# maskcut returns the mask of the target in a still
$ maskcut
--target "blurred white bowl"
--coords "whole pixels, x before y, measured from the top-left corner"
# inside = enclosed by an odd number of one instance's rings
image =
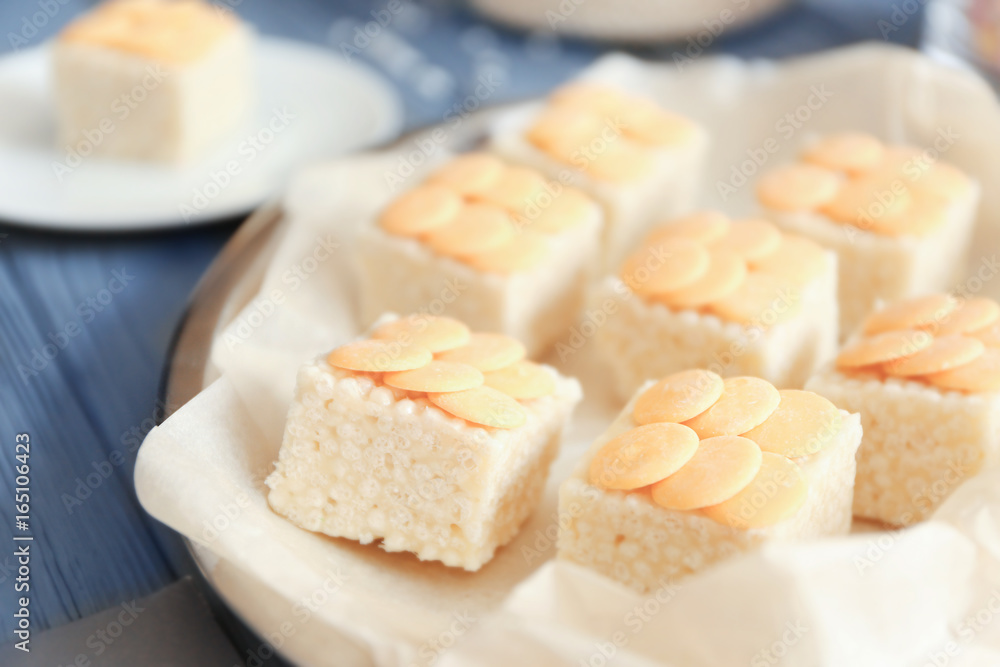
[[[753,21],[789,4],[795,0],[470,0],[472,6],[496,21],[520,28],[539,30],[552,30],[562,34],[595,39],[622,41],[653,41],[677,39],[692,35],[703,48],[724,30]]]

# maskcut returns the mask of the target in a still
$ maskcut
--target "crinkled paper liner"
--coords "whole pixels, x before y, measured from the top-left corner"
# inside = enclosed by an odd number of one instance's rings
[[[347,158],[302,172],[285,203],[291,221],[270,263],[259,295],[214,343],[211,360],[220,377],[147,437],[139,454],[135,481],[141,502],[152,515],[191,539],[215,587],[267,641],[247,655],[266,656],[275,648],[302,665],[541,665],[674,665],[680,667],[735,665],[1000,665],[1000,472],[987,472],[963,484],[931,521],[901,532],[868,532],[807,544],[773,544],[644,598],[589,571],[553,559],[557,520],[556,489],[590,441],[603,430],[618,409],[587,346],[559,366],[582,379],[587,396],[574,418],[542,503],[515,540],[478,573],[470,573],[301,530],[269,510],[263,480],[273,467],[298,365],[356,335],[353,233],[389,198],[386,173],[399,167],[397,153]],[[583,74],[645,91],[670,107],[699,119],[709,127],[714,141],[702,203],[751,213],[753,172],[788,160],[809,133],[846,129],[868,130],[890,141],[946,147],[945,158],[980,178],[986,187],[969,275],[995,276],[1000,190],[1000,116],[993,93],[973,76],[941,67],[912,52],[872,44],[779,64],[713,57],[679,70],[674,64],[648,65],[617,54],[601,60]],[[987,279],[982,292],[995,295],[1000,282]],[[721,181],[736,189],[723,202]],[[751,174],[743,186],[733,167]]]

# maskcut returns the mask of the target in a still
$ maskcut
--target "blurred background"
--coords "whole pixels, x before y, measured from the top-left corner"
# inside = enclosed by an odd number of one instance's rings
[[[138,444],[168,408],[157,398],[171,340],[199,278],[253,207],[193,226],[180,221],[139,232],[125,224],[99,233],[40,228],[37,220],[11,218],[0,221],[0,511],[0,641],[15,638],[14,473],[13,444],[17,433],[29,432],[32,443],[32,628],[40,648],[46,640],[42,632],[155,593],[195,570],[176,537],[145,514],[136,500],[131,478]],[[542,94],[609,50],[623,50],[679,68],[710,53],[751,58],[782,58],[869,40],[927,49],[938,57],[984,64],[996,57],[995,2],[929,3],[924,0],[627,0],[373,0],[214,0],[212,4],[234,11],[262,35],[306,42],[374,73],[397,93],[402,105],[401,132],[439,122],[476,108]],[[0,71],[14,72],[0,83],[0,122],[17,114],[16,59],[41,48],[69,22],[97,4],[87,0],[5,0],[0,5]],[[198,639],[223,651],[250,643],[237,622],[217,607],[221,626]],[[0,664],[39,664],[7,647],[0,654]],[[19,176],[17,162],[0,161],[0,182]],[[149,639],[170,644],[171,616],[165,615],[162,632]],[[262,200],[280,191],[284,177],[278,177],[259,193]],[[0,153],[11,136],[0,131]]]

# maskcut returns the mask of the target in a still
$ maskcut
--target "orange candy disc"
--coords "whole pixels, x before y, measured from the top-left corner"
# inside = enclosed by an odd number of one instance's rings
[[[469,342],[471,335],[469,328],[463,323],[448,317],[413,314],[381,325],[372,334],[373,338],[385,340],[395,340],[404,345],[414,344],[436,353],[464,345]]]
[[[431,231],[425,238],[425,242],[429,247],[437,252],[448,255],[469,255],[499,248],[514,237],[514,229],[507,214],[497,208],[480,204],[466,204],[460,211],[454,220],[449,224]]]
[[[469,196],[483,192],[495,183],[506,168],[503,162],[494,156],[484,153],[469,153],[457,157],[436,171],[429,177],[428,181],[447,187],[463,195]]]
[[[936,335],[943,335],[972,332],[989,326],[1000,319],[1000,305],[990,299],[979,297],[974,297],[961,302],[943,319],[935,332]]]
[[[555,381],[550,373],[543,367],[530,361],[522,360],[500,369],[485,374],[485,384],[519,400],[529,400],[553,394],[556,388]]]
[[[673,374],[664,378],[643,392],[637,400],[633,410],[633,418],[639,425],[658,422],[684,422],[693,418],[707,410],[723,395],[724,382],[720,376],[710,371],[698,369],[692,369]]]
[[[731,498],[749,485],[760,470],[762,459],[761,448],[751,440],[737,436],[721,436],[701,440],[694,456],[675,473],[663,480],[654,484],[651,490],[651,497],[656,504],[669,509],[680,510],[691,510],[719,504]]]
[[[727,233],[713,244],[713,248],[722,248],[730,250],[738,254],[748,261],[762,258],[777,250],[782,239],[782,234],[772,223],[761,220],[744,220],[732,223],[729,227]]]
[[[763,423],[774,411],[780,403],[780,394],[774,386],[762,379],[751,377],[735,377],[724,380],[723,394],[715,404],[697,416],[684,423],[690,427],[702,438],[706,438],[725,435],[740,435]]]
[[[709,271],[710,261],[710,254],[702,245],[688,239],[678,238],[665,240],[652,245],[642,247],[630,255],[622,268],[621,275],[624,282],[635,292],[642,295],[663,293],[690,285],[704,276]]]
[[[982,392],[993,392],[1000,391],[1000,349],[992,348],[986,348],[978,358],[968,364],[944,371],[927,375],[923,379],[940,388],[977,393]]]
[[[695,308],[723,298],[737,290],[747,275],[746,263],[739,255],[724,249],[711,249],[709,267],[706,273],[689,285],[675,290],[655,293],[655,300],[660,301],[673,308]]]
[[[348,370],[367,372],[388,372],[410,370],[423,367],[431,362],[433,355],[427,348],[415,344],[405,345],[395,341],[373,340],[361,340],[337,348],[328,355],[328,363],[333,366]]]
[[[750,484],[731,498],[719,504],[700,510],[704,515],[720,523],[738,529],[749,529],[762,528],[776,524],[794,515],[805,502],[809,494],[808,484],[800,468],[792,460],[780,455],[764,451],[760,469]]]
[[[981,341],[974,338],[958,335],[935,336],[931,345],[911,355],[883,364],[883,371],[889,374],[899,376],[916,376],[945,371],[972,362],[984,353],[985,347]]]
[[[759,179],[757,186],[757,195],[762,205],[768,208],[783,211],[810,211],[818,209],[832,201],[837,194],[842,179],[833,171],[810,164],[794,164],[777,168],[766,173]]]
[[[891,331],[860,339],[850,344],[841,351],[836,360],[837,368],[858,368],[891,361],[911,355],[931,345],[933,337],[926,332],[914,330]]]
[[[730,222],[726,216],[716,211],[703,211],[670,221],[654,228],[645,241],[644,245],[649,245],[670,238],[682,237],[705,244],[709,244],[720,239],[725,236],[730,226]]]
[[[709,304],[709,310],[724,319],[742,324],[754,324],[765,328],[786,320],[800,311],[802,299],[797,289],[789,286],[787,282],[768,273],[758,272],[751,272],[736,291],[721,299]]]
[[[929,295],[892,303],[870,315],[864,324],[864,333],[869,334],[874,334],[890,331],[912,328],[926,328],[932,330],[936,330],[939,323],[945,319],[955,308],[957,302],[952,296],[945,294],[933,294]]]
[[[871,135],[854,132],[844,132],[826,136],[804,152],[803,159],[820,166],[839,171],[854,172],[869,170],[879,165],[884,158],[885,150],[881,142]]]
[[[624,432],[604,444],[591,461],[589,472],[591,483],[608,489],[629,490],[640,488],[664,479],[678,470],[694,456],[699,444],[698,436],[688,427],[671,423],[656,423],[637,427]]]
[[[428,401],[452,415],[473,423],[495,428],[508,429],[520,427],[527,421],[527,414],[522,406],[510,396],[490,387],[482,386],[475,388],[456,392],[428,394]]]
[[[389,386],[405,390],[419,392],[453,392],[471,389],[481,386],[484,381],[483,374],[470,365],[435,360],[422,367],[411,370],[388,373],[383,378],[384,383]]]
[[[437,359],[468,364],[484,372],[495,371],[519,361],[525,357],[526,350],[523,344],[512,338],[501,334],[489,333],[473,333],[466,345],[439,353]]]
[[[380,217],[379,224],[386,231],[394,235],[414,236],[447,226],[455,220],[462,208],[462,198],[450,189],[436,185],[423,185],[404,193],[387,206]]]
[[[842,417],[838,409],[827,399],[813,392],[797,390],[780,390],[780,404],[765,421],[742,435],[757,443],[763,451],[793,458],[816,454],[832,443],[842,429]]]

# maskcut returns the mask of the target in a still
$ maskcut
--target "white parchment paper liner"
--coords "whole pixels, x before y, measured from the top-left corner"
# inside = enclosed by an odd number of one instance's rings
[[[804,545],[774,545],[643,598],[586,570],[552,560],[558,518],[555,497],[558,483],[617,410],[586,347],[568,360],[551,360],[583,381],[587,394],[553,469],[545,501],[512,544],[476,574],[300,530],[268,509],[264,481],[275,459],[298,365],[356,335],[352,233],[390,197],[386,177],[404,161],[429,163],[409,147],[401,154],[366,155],[315,168],[300,175],[286,201],[291,222],[269,266],[259,295],[214,343],[211,360],[223,376],[147,436],[139,455],[135,479],[140,500],[151,514],[191,539],[214,585],[268,642],[250,653],[265,656],[275,647],[297,663],[312,665],[408,664],[477,665],[777,665],[1000,665],[1000,583],[1000,472],[986,472],[962,486],[931,521],[903,532],[862,534]],[[977,242],[969,266],[970,275],[995,263],[1000,196],[1000,114],[993,93],[977,79],[932,63],[912,53],[875,44],[780,64],[711,58],[682,69],[609,55],[584,74],[642,90],[711,127],[714,142],[703,203],[740,213],[752,211],[753,178],[724,198],[716,183],[730,182],[734,167],[756,172],[752,157],[765,150],[767,167],[788,160],[808,134],[848,128],[871,131],[890,141],[932,146],[937,136],[952,137],[944,156],[985,183]],[[997,296],[1000,282],[986,279],[982,293]]]

